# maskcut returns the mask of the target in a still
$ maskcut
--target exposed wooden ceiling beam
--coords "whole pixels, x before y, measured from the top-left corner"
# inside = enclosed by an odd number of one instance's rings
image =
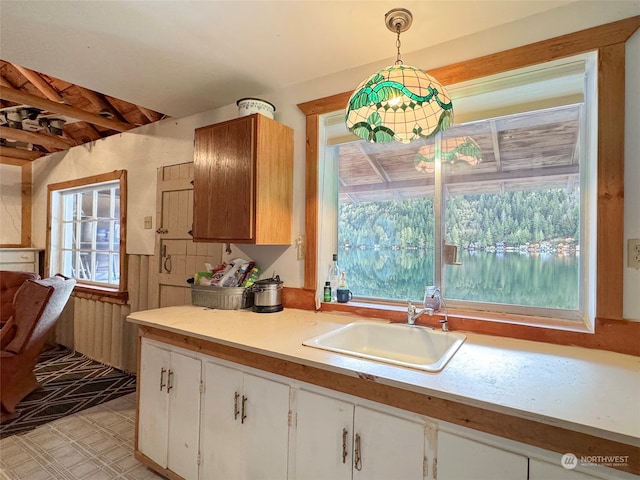
[[[137,106],[137,107],[142,113],[150,122],[154,122],[159,120],[163,117],[156,112],[155,112],[147,108],[141,106]]]
[[[31,132],[8,127],[0,126],[0,137],[7,139],[40,145],[46,148],[51,148],[63,150],[68,149],[75,145],[65,139],[60,137],[56,137],[40,133]]]
[[[23,104],[57,113],[89,123],[120,132],[124,132],[134,127],[133,126],[116,120],[105,118],[95,114],[46,99],[18,90],[4,87],[0,89],[0,98],[11,101],[16,103]]]
[[[109,102],[107,98],[101,94],[98,93],[80,86],[76,86],[82,93],[95,107],[101,111],[109,112],[115,119],[124,123],[129,123],[119,110]]]
[[[4,76],[0,75],[0,87],[7,88],[14,88],[14,87]]]
[[[4,165],[21,166],[27,163],[29,163],[29,160],[21,159],[13,157],[2,155],[0,155],[0,164]]]
[[[0,156],[26,160],[34,160],[42,156],[41,152],[35,151],[27,150],[16,148],[0,146]]]
[[[48,99],[55,102],[61,103],[65,102],[64,98],[48,83],[41,77],[38,73],[21,66],[12,63],[13,67],[21,73],[27,80],[33,84],[35,88],[39,91]]]

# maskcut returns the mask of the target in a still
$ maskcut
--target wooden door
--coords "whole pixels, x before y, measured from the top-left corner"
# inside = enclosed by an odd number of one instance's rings
[[[193,163],[185,163],[158,168],[157,174],[157,195],[155,265],[157,287],[153,301],[150,305],[160,307],[191,304],[190,286],[186,281],[197,272],[205,270],[205,263],[210,263],[215,266],[221,262],[222,252],[220,243],[193,243],[191,234],[193,213]]]
[[[360,406],[356,406],[354,417],[353,480],[387,480],[393,478],[408,480],[420,480],[424,479],[425,427],[423,423],[406,419]]]
[[[245,373],[243,381],[243,389],[246,400],[244,411],[246,417],[243,424],[242,439],[243,448],[242,463],[242,474],[240,478],[247,480],[259,480],[286,479],[288,462],[289,416],[289,386],[284,384]]]
[[[240,478],[241,438],[242,388],[242,373],[234,369],[226,367],[210,362],[204,362],[204,391],[201,416],[201,455],[200,478],[210,480]]]
[[[167,468],[168,434],[168,420],[169,398],[167,394],[167,378],[170,362],[170,355],[169,351],[150,344],[143,340],[141,344],[141,358],[138,377],[139,387],[138,432],[138,450],[162,467]]]
[[[201,361],[183,354],[172,352],[170,367],[167,379],[169,394],[168,465],[169,469],[186,479],[198,479],[198,455],[199,449]]]
[[[295,478],[299,480],[350,480],[352,475],[353,455],[353,423],[354,405],[344,401],[300,389],[296,396],[296,408],[295,463]]]

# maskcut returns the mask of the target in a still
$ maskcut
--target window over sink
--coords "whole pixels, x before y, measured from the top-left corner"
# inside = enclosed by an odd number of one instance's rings
[[[326,273],[323,262],[336,250],[355,298],[362,301],[389,302],[422,301],[425,285],[440,285],[447,306],[479,311],[509,313],[575,321],[591,327],[595,316],[595,226],[597,158],[597,54],[593,52],[448,86],[454,105],[454,126],[432,139],[401,143],[376,144],[357,140],[345,130],[343,110],[320,116],[320,138],[324,145],[320,154],[320,237],[336,240],[319,245],[318,284],[324,284]]]

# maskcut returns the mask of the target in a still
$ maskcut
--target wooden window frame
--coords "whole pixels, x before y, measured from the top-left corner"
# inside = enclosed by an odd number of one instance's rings
[[[128,299],[127,284],[127,279],[126,230],[127,208],[127,170],[119,170],[111,172],[57,183],[48,185],[47,210],[47,233],[44,271],[47,276],[51,275],[50,268],[52,217],[52,197],[54,192],[106,182],[119,181],[120,185],[120,216],[121,220],[120,229],[119,258],[120,278],[118,288],[83,284],[78,283],[74,288],[74,294],[87,298],[98,298],[105,301],[113,300],[120,304]]]
[[[597,228],[596,289],[598,293],[594,334],[541,328],[530,325],[509,324],[508,314],[494,322],[481,321],[463,313],[451,318],[454,328],[488,334],[580,345],[640,355],[640,346],[631,344],[628,340],[640,330],[640,323],[624,321],[623,314],[624,224],[624,124],[620,126],[620,118],[624,119],[625,103],[625,43],[640,26],[640,15],[626,19],[462,62],[434,69],[428,72],[446,86],[541,63],[593,51],[598,53],[598,77]],[[305,257],[304,290],[315,291],[317,280],[318,210],[318,190],[319,116],[345,108],[351,92],[339,94],[299,104],[299,108],[306,116],[305,232],[307,248]],[[322,308],[345,310],[389,319],[389,309],[381,310],[382,314],[377,313],[374,308],[356,308],[331,304]]]

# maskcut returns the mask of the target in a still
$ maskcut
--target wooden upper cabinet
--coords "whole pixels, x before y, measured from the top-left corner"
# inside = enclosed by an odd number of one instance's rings
[[[209,241],[256,244],[291,245],[293,170],[293,129],[259,114],[254,114],[213,125],[196,129],[194,149],[194,204],[193,233],[194,241]]]

